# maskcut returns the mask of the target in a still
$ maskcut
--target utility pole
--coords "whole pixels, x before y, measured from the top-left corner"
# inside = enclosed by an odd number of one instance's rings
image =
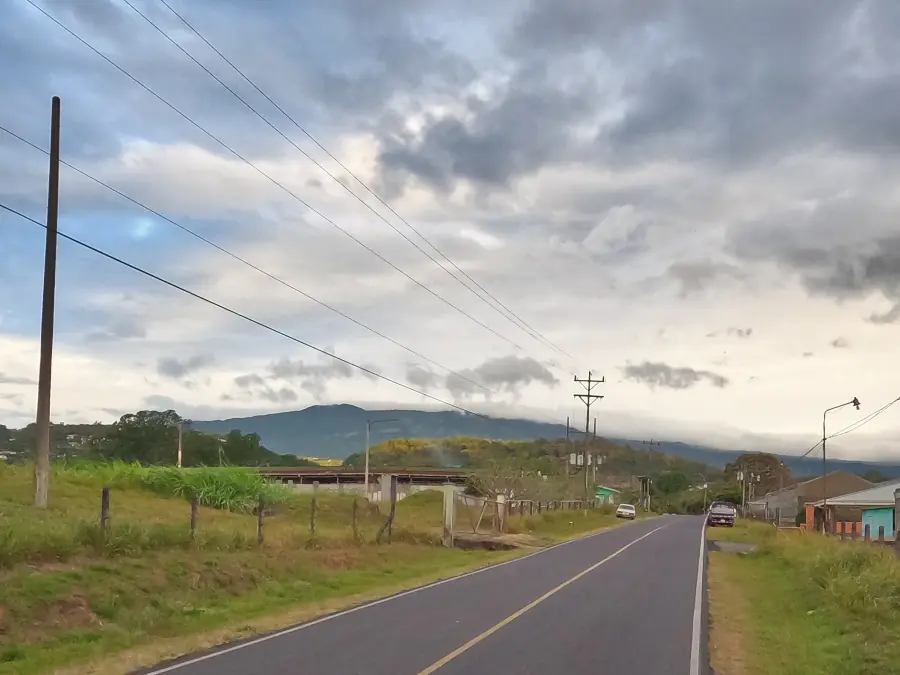
[[[183,421],[179,419],[178,426],[178,436],[177,459],[177,467],[182,469],[183,451]]]
[[[586,406],[585,431],[584,471],[584,499],[587,500],[589,490],[588,455],[588,449],[590,437],[590,410],[593,400],[603,399],[602,395],[593,394],[593,389],[599,384],[605,383],[605,377],[601,377],[599,380],[593,379],[590,370],[587,379],[582,379],[575,376],[574,381],[581,384],[587,392],[582,394],[575,393],[574,397],[582,401]]]
[[[644,445],[649,446],[648,453],[652,448],[654,446],[659,446],[660,442],[656,441],[655,443],[652,438],[648,441],[641,441],[641,444]],[[636,455],[633,455],[633,470],[636,469]],[[648,494],[648,502],[649,500],[649,492]],[[648,469],[649,467],[649,461],[648,463]]]
[[[827,413],[844,407],[852,404],[858,412],[860,408],[860,402],[856,396],[852,400],[827,409],[823,412],[822,433],[822,470],[823,502],[823,528],[826,533],[828,531],[827,514],[827,471],[826,448],[826,419]]]
[[[50,434],[51,377],[54,330],[54,317],[58,229],[58,205],[60,150],[60,99],[54,95],[52,99],[50,153],[47,215],[41,325],[41,336],[34,466],[34,505],[39,508],[47,508],[49,499],[50,460],[51,439]]]
[[[596,451],[591,453],[592,459],[591,465],[592,467],[592,481],[596,486],[596,470],[598,462],[598,458],[596,455]],[[597,434],[597,418],[594,416],[593,423],[592,441],[596,446]]]
[[[373,424],[388,422],[399,421],[394,418],[386,418],[384,419],[366,420],[366,427],[365,452],[364,483],[365,496],[368,501],[370,492],[369,488],[369,472],[370,450],[370,438],[371,428]]]

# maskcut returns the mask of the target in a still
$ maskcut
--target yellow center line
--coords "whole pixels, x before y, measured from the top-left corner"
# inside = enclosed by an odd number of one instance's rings
[[[430,675],[448,663],[505,626],[509,624],[539,604],[558,592],[601,566],[616,557],[635,544],[651,535],[666,526],[662,525],[656,528],[627,544],[605,558],[594,564],[565,581],[478,635],[415,675]]]

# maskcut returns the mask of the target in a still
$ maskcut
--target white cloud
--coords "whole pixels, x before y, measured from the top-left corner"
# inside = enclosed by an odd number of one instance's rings
[[[26,112],[44,108],[51,81],[63,72],[92,92],[124,91],[96,110],[74,95],[66,151],[77,165],[287,282],[461,375],[502,377],[487,364],[537,363],[531,377],[488,398],[436,365],[403,350],[67,171],[63,171],[63,227],[284,332],[449,400],[455,394],[475,409],[559,420],[578,412],[565,386],[588,366],[607,376],[597,426],[605,432],[723,443],[748,449],[784,443],[801,452],[814,442],[822,409],[856,395],[869,412],[897,395],[887,374],[895,349],[899,305],[889,249],[877,245],[894,231],[900,196],[892,184],[900,163],[890,141],[900,107],[887,92],[864,106],[872,82],[891,92],[897,22],[890,18],[853,24],[864,53],[829,51],[847,43],[838,10],[805,16],[789,39],[751,57],[733,58],[731,44],[741,27],[710,9],[674,18],[651,3],[632,12],[573,3],[523,3],[503,12],[471,2],[423,9],[419,30],[432,30],[431,42],[423,41],[383,3],[362,19],[327,3],[249,20],[245,30],[271,37],[250,51],[217,6],[198,4],[196,21],[219,27],[222,43],[353,171],[388,199],[395,210],[520,318],[507,319],[487,306],[197,71],[158,48],[149,34],[135,40],[86,22],[122,53],[134,41],[129,61],[266,172],[354,236],[486,327],[437,299],[298,203],[293,197],[120,81],[80,60],[78,46],[7,40],[32,77],[0,81]],[[197,418],[300,407],[318,401],[420,406],[428,400],[385,382],[335,371],[325,356],[63,244],[53,413],[55,419],[106,419],[109,411],[172,403]],[[42,251],[38,238],[20,239],[2,214],[0,230],[0,418],[18,423],[31,417],[39,338],[34,320]],[[0,199],[40,216],[45,198],[45,157],[15,154],[13,175],[0,177]],[[857,434],[834,441],[836,454],[900,454],[900,422],[886,413]],[[379,38],[342,51],[340,64],[297,62],[295,26],[323,25],[303,38],[311,44],[359,31]],[[273,120],[382,216],[437,259],[443,259],[297,130],[273,113]],[[755,28],[791,19],[772,4],[740,24]],[[577,358],[570,362],[516,326],[521,319]],[[281,362],[304,365],[294,378],[271,378],[270,366]],[[447,14],[466,17],[466,37],[442,23]],[[328,16],[325,22],[287,21],[303,10]],[[691,372],[707,383],[672,389],[668,384],[691,382]],[[22,149],[1,137],[2,157]],[[873,116],[848,115],[844,99]],[[742,86],[749,92],[739,106],[732,97]],[[651,45],[643,22],[656,25]],[[817,63],[845,64],[822,72]],[[520,352],[491,330],[524,347]]]

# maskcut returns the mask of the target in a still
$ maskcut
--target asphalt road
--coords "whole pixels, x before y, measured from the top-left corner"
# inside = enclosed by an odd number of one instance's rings
[[[663,675],[706,675],[705,610],[699,589],[703,518],[668,516],[644,522],[638,522],[559,546],[517,560],[415,590],[270,635],[143,671],[148,675],[282,675],[420,675],[537,674],[596,675],[600,673]]]

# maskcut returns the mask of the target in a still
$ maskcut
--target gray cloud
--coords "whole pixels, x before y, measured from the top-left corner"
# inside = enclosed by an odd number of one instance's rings
[[[729,327],[726,331],[728,335],[737,337],[742,338],[747,338],[751,336],[754,330],[750,327],[744,328]]]
[[[37,385],[37,381],[29,378],[7,375],[1,372],[0,373],[0,384],[15,385]]]
[[[235,377],[234,380],[235,385],[242,389],[246,389],[252,387],[252,386],[265,385],[265,380],[260,375],[253,373]]]
[[[349,379],[358,375],[370,380],[378,379],[373,375],[357,369],[343,362],[336,360],[330,360],[324,363],[308,363],[301,360],[294,361],[286,357],[270,364],[268,369],[270,378],[300,382],[300,388],[309,393],[317,400],[321,400],[327,392],[327,383],[332,380],[339,379]],[[374,366],[366,366],[371,370],[375,370]]]
[[[86,342],[93,343],[102,343],[111,342],[129,339],[135,339],[146,338],[147,332],[145,326],[140,323],[136,317],[119,316],[104,329],[92,331],[86,334],[84,338]]]
[[[637,365],[628,364],[621,369],[627,379],[646,384],[652,387],[661,387],[681,390],[690,388],[704,381],[709,383],[718,388],[723,388],[729,384],[729,379],[719,374],[710,371],[698,370],[687,367],[674,367],[664,363],[654,362],[644,362]]]
[[[445,379],[445,386],[455,396],[467,396],[483,391],[469,380],[480,382],[490,389],[504,391],[516,394],[525,386],[534,382],[541,383],[552,387],[560,382],[547,367],[532,358],[511,355],[487,360],[476,368],[459,371],[459,374],[449,374]]]
[[[844,349],[849,347],[849,343],[844,337],[839,337],[831,341],[830,345],[834,348],[839,349]]]
[[[814,356],[814,353],[812,352],[807,351],[802,354],[803,358],[809,358]]]
[[[214,357],[207,355],[196,355],[183,360],[180,360],[174,357],[165,357],[158,359],[156,369],[158,374],[164,377],[175,379],[180,379],[198,371],[214,363]]]
[[[426,392],[438,385],[440,379],[436,373],[418,364],[412,363],[407,364],[406,377],[407,381],[412,385]]]

